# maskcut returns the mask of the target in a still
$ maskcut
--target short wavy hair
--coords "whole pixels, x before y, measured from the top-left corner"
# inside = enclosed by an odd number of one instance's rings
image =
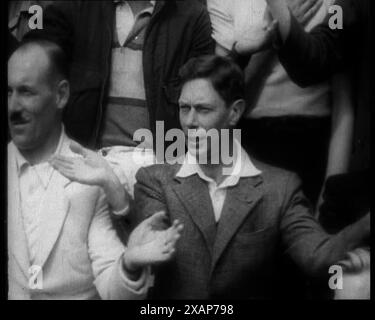
[[[197,79],[208,79],[212,84],[214,88],[220,96],[225,102],[228,107],[234,102],[245,97],[245,91],[244,76],[242,71],[238,66],[238,65],[228,58],[214,55],[203,55],[205,56],[196,57],[189,60],[179,71],[179,75],[182,85],[189,81]]]

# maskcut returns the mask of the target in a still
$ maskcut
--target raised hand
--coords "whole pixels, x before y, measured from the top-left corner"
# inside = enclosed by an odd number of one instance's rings
[[[166,217],[165,212],[158,212],[153,215],[138,225],[129,236],[126,252],[124,256],[126,268],[129,270],[135,270],[142,267],[161,263],[171,259],[175,251],[175,247],[177,242],[180,237],[183,226],[178,220],[175,220],[169,229],[159,230],[160,226],[164,224]]]
[[[51,165],[63,175],[73,181],[83,184],[100,186],[103,189],[107,200],[114,215],[123,216],[127,214],[129,210],[130,197],[121,184],[118,178],[106,160],[99,154],[83,147],[79,144],[75,142],[71,142],[70,149],[78,156],[68,157],[61,155],[56,155],[49,161]]]
[[[323,0],[286,0],[288,6],[300,24],[305,25],[309,22],[312,17],[314,17],[317,12],[323,4]]]
[[[277,21],[273,20],[268,10],[266,10],[263,23],[256,25],[252,25],[243,31],[240,36],[237,40],[235,44],[235,50],[238,54],[243,55],[247,55],[255,53],[266,49],[270,47],[276,35],[277,25]]]
[[[102,186],[108,178],[108,175],[112,175],[113,173],[112,169],[104,158],[99,154],[83,147],[79,144],[73,141],[70,146],[70,147],[73,152],[81,156],[73,157],[68,157],[61,155],[54,156],[50,161],[51,165],[63,175],[72,180],[84,184]]]

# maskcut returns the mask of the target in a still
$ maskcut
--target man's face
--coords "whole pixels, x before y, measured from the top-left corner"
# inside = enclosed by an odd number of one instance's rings
[[[196,129],[198,135],[201,139],[199,141],[203,141],[207,138],[203,131],[198,129],[203,129],[207,131],[211,129],[217,129],[220,137],[220,130],[231,128],[232,112],[233,114],[231,107],[227,107],[225,102],[216,91],[209,80],[203,79],[195,79],[184,84],[179,101],[179,114],[181,126],[187,139],[187,144],[190,151],[197,151],[200,155],[204,152],[210,153],[211,147],[218,147],[207,143],[206,149],[200,142],[197,146],[194,139],[188,138],[188,129]]]
[[[44,50],[39,47],[33,47],[22,51],[18,51],[13,54],[8,63],[8,122],[12,139],[16,146],[21,150],[32,150],[42,145],[47,139],[52,131],[59,123],[57,101],[56,85],[52,82],[48,72],[49,60]]]

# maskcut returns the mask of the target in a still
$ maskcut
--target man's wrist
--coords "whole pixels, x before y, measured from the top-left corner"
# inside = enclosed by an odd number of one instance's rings
[[[120,186],[122,186],[116,181],[118,181],[116,176],[112,170],[113,169],[107,169],[106,172],[105,177],[103,180],[102,185],[101,185],[104,190],[108,192],[111,192],[115,190]]]
[[[131,254],[128,248],[124,253],[123,255],[122,264],[124,269],[127,273],[132,275],[136,278],[139,278],[142,268],[139,266],[135,265],[132,261]]]

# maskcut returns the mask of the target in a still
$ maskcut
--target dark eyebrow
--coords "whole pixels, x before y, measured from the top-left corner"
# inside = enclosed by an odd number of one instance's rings
[[[26,85],[22,85],[18,87],[18,90],[22,90],[33,91],[35,90],[30,86]]]
[[[191,108],[191,107],[200,109],[205,108],[207,108],[212,109],[213,107],[212,105],[207,103],[208,104],[204,103],[200,103],[193,105],[191,105],[187,103],[181,102],[180,104],[179,102],[179,107],[187,107]]]
[[[200,104],[197,104],[193,107],[198,108],[210,108],[210,109],[214,107],[212,105],[207,103],[208,104],[202,103],[198,103]]]
[[[182,102],[179,101],[178,103],[180,107],[183,106],[189,106],[190,108],[190,105],[188,103]]]

